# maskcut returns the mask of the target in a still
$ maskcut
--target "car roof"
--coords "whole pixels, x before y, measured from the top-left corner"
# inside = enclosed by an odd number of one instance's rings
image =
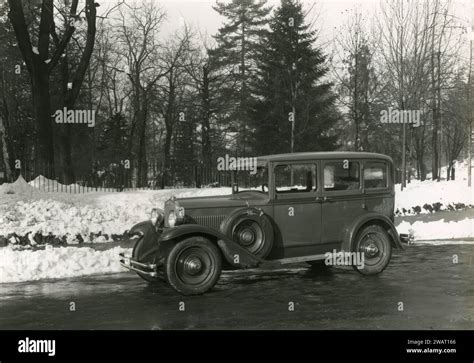
[[[377,153],[361,152],[339,151],[334,151],[330,152],[308,152],[290,153],[261,156],[257,158],[260,165],[266,164],[268,162],[291,161],[321,160],[322,159],[342,159],[340,158],[349,159],[380,159],[388,161],[391,163],[393,162],[389,156]]]

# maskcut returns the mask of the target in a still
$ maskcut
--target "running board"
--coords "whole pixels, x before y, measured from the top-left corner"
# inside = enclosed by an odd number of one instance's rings
[[[319,254],[315,255],[303,256],[297,257],[293,257],[274,260],[264,260],[260,265],[259,263],[259,267],[277,267],[282,265],[312,261],[322,260],[326,259],[326,255],[324,254]]]

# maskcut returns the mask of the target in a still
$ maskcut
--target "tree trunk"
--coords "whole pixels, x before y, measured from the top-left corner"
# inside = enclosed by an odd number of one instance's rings
[[[38,150],[38,155],[35,157],[42,163],[54,169],[54,148],[51,111],[49,77],[49,73],[45,70],[44,72],[39,72],[33,79],[32,85],[33,107],[34,116],[38,123],[38,136],[36,146],[36,150]]]
[[[147,173],[148,169],[147,167],[146,144],[146,123],[148,111],[147,95],[145,93],[142,98],[143,102],[140,108],[138,124],[139,124],[139,130],[138,155],[137,159],[138,165],[138,179],[140,187],[147,187]]]
[[[0,116],[0,142],[2,146],[2,150],[1,150],[3,157],[5,172],[5,179],[9,181],[11,181],[12,176],[10,164],[10,160],[9,155],[7,142],[8,138],[7,134],[7,130],[2,116]]]
[[[212,164],[212,147],[210,137],[210,119],[211,115],[210,102],[209,77],[208,67],[204,65],[203,70],[203,80],[202,103],[202,131],[202,158],[203,162],[206,167],[210,167]]]
[[[170,165],[170,159],[171,155],[170,151],[171,149],[172,131],[173,133],[172,125],[168,122],[166,122],[166,131],[164,149],[164,161],[163,166],[162,189],[164,189],[168,184],[168,180]]]
[[[174,76],[174,71],[175,70],[171,69],[168,77],[169,89],[167,106],[164,119],[166,132],[164,150],[163,178],[162,179],[162,188],[167,185],[170,168],[171,160],[171,143],[173,135],[173,119],[175,103],[175,86],[173,78]]]

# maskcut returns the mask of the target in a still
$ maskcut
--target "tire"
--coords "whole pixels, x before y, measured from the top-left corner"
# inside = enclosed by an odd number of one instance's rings
[[[184,295],[193,295],[202,294],[212,289],[217,282],[220,276],[222,268],[222,259],[220,251],[212,242],[205,238],[201,237],[191,237],[178,242],[171,250],[167,258],[165,266],[165,273],[167,281],[175,290]]]
[[[262,259],[266,258],[272,250],[274,238],[273,227],[268,217],[263,214],[253,214],[246,210],[242,210],[225,221],[221,229],[225,235],[254,255]]]
[[[144,246],[144,238],[142,235],[137,241],[134,246],[132,253],[132,258],[140,262],[147,263],[154,263],[154,256],[151,255],[144,258],[143,255],[145,253]],[[137,272],[138,275],[144,280],[150,283],[155,283],[161,280],[157,277],[154,277]]]
[[[392,248],[391,242],[388,233],[381,226],[375,225],[369,225],[371,226],[364,227],[358,234],[355,241],[353,252],[359,252],[364,253],[364,268],[353,267],[360,273],[366,275],[373,275],[381,273],[386,268],[389,263],[391,258]]]

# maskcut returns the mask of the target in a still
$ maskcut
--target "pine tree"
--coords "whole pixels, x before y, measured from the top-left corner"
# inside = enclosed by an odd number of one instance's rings
[[[248,137],[247,133],[251,103],[250,80],[255,76],[256,56],[258,47],[265,32],[265,28],[271,8],[266,5],[266,0],[233,0],[229,3],[218,2],[214,9],[228,20],[215,37],[218,46],[209,53],[214,58],[218,68],[223,73],[229,75],[227,85],[219,91],[229,104],[225,121],[229,126],[231,131],[237,133],[237,147],[241,153],[245,153],[245,147]]]
[[[252,117],[254,133],[253,142],[253,152],[260,155],[284,152],[331,150],[336,147],[337,134],[332,127],[340,116],[334,104],[335,98],[331,91],[332,84],[323,80],[328,70],[324,64],[325,58],[320,49],[315,47],[315,34],[306,23],[302,6],[298,1],[282,0],[281,4],[272,17],[270,24],[270,31],[259,48],[258,65],[258,75],[253,86],[256,101],[253,108]],[[291,147],[292,123],[294,121],[294,148]]]

